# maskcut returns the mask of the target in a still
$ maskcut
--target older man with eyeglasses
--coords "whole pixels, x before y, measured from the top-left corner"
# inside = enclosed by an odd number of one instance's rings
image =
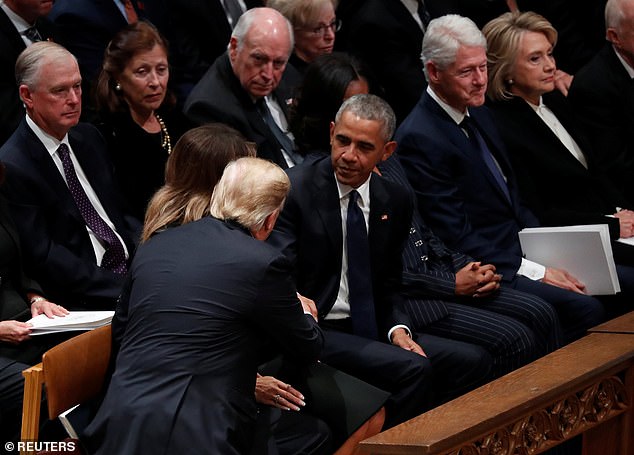
[[[202,124],[215,121],[225,123],[240,131],[247,139],[256,143],[258,156],[272,161],[284,168],[292,167],[302,161],[302,157],[296,152],[292,135],[288,132],[287,109],[290,99],[290,88],[283,78],[289,57],[294,46],[293,30],[289,21],[277,11],[270,8],[253,8],[241,16],[232,33],[227,52],[218,58],[191,92],[185,103],[184,111],[195,123]]]

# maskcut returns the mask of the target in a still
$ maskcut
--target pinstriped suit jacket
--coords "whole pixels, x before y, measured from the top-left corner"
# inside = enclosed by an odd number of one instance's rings
[[[449,311],[444,301],[455,299],[455,272],[474,259],[464,254],[450,250],[431,230],[424,222],[417,208],[415,208],[413,215],[409,236],[403,252],[403,280],[405,300],[405,308],[412,319],[414,327],[423,327],[443,318],[448,315]],[[397,156],[393,156],[379,165],[379,169],[384,178],[401,185],[414,195],[413,190],[407,180],[406,174]]]

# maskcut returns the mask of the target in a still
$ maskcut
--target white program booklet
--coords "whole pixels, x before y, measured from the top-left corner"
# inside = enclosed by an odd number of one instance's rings
[[[620,292],[620,288],[611,246],[608,225],[586,225],[551,227],[527,228],[519,232],[519,237],[523,252],[526,258],[548,267],[564,269],[585,284],[587,293],[591,295],[608,295]]]
[[[31,332],[31,336],[68,331],[85,330],[91,330],[110,323],[114,315],[114,311],[71,311],[67,315],[62,317],[56,316],[52,318],[48,318],[45,314],[41,314],[27,321],[32,325]]]

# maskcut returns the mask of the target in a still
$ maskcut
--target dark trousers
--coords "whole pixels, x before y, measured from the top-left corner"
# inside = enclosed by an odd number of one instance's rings
[[[571,342],[583,336],[588,329],[604,321],[605,317],[605,311],[601,302],[596,297],[580,294],[518,275],[509,285],[520,291],[534,294],[551,304],[557,311],[563,330],[565,344]]]

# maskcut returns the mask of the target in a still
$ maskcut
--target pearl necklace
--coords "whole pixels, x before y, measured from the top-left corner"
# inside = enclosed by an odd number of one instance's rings
[[[171,154],[172,150],[170,136],[166,127],[165,123],[159,115],[155,113],[155,117],[160,125],[162,142],[161,147],[167,151],[168,155]]]

